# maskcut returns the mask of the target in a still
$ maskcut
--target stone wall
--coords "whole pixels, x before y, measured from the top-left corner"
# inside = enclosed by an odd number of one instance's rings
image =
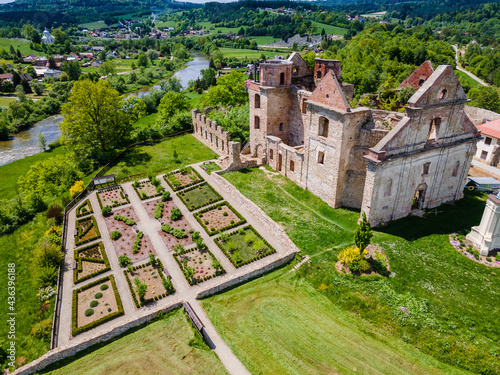
[[[167,313],[182,306],[182,302],[179,301],[165,307],[160,307],[150,311],[144,311],[144,315],[137,318],[129,319],[121,322],[105,330],[99,332],[87,338],[75,341],[65,346],[62,346],[51,350],[39,358],[26,365],[21,367],[14,372],[15,375],[30,375],[38,372],[48,366],[68,357],[73,356],[82,351],[94,345],[107,342],[133,328],[137,327],[154,319],[160,314]]]
[[[210,119],[206,115],[212,107],[208,107],[203,115],[199,109],[192,110],[193,134],[196,138],[220,155],[228,155],[229,153],[228,144],[230,140],[229,132],[225,131],[222,127],[217,125],[217,122]]]

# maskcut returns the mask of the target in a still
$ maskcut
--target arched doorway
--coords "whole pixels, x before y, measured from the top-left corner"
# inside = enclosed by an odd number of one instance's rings
[[[412,199],[412,204],[411,209],[414,210],[423,210],[424,206],[426,189],[427,189],[427,185],[424,183],[418,186],[416,190]]]

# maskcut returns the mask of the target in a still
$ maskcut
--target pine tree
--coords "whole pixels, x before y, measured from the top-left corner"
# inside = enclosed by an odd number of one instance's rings
[[[371,227],[369,222],[367,220],[366,215],[363,211],[362,219],[357,228],[354,235],[354,240],[357,247],[362,251],[370,244],[371,238],[373,235],[371,231]]]

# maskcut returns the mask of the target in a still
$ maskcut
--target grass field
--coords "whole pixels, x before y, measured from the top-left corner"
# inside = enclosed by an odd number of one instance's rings
[[[448,233],[467,230],[479,224],[485,204],[483,196],[468,195],[453,206],[445,205],[439,208],[440,215],[427,215],[423,218],[412,217],[400,220],[376,231],[372,242],[380,244],[390,261],[392,275],[388,278],[374,278],[362,279],[343,276],[335,272],[333,267],[339,250],[353,244],[353,233],[359,215],[358,211],[332,208],[318,198],[283,177],[257,169],[230,173],[223,175],[244,194],[258,205],[273,219],[285,228],[289,236],[301,250],[303,255],[308,254],[312,260],[311,267],[304,267],[298,273],[306,281],[344,311],[345,319],[354,313],[390,335],[400,338],[437,359],[476,372],[500,373],[499,344],[500,332],[497,328],[500,324],[499,291],[494,287],[500,280],[499,272],[473,262],[455,251],[448,241]],[[229,332],[230,327],[217,324],[217,328],[233,340],[254,340],[243,333]],[[268,336],[266,345],[275,345],[282,339],[279,333]],[[252,316],[241,315],[232,320],[247,324],[253,320]],[[238,347],[238,352],[251,359],[253,349]],[[298,320],[307,320],[312,308],[297,313]],[[400,306],[411,306],[408,316],[399,310]],[[264,299],[267,294],[252,293],[254,300]],[[308,358],[310,362],[321,361],[319,353]],[[325,347],[326,352],[335,350],[333,343]],[[294,343],[290,341],[286,349],[293,352]],[[220,322],[220,316],[211,314],[215,321]],[[364,331],[369,335],[373,335],[371,328]],[[295,332],[300,332],[305,327],[297,327]],[[484,318],[484,311],[488,311],[488,319]],[[272,327],[263,324],[264,329]]]
[[[84,29],[85,28],[89,30],[94,30],[98,29],[107,28],[107,25],[102,21],[98,21],[94,22],[79,24],[78,27]]]
[[[258,45],[262,45],[271,44],[273,43],[282,40],[279,38],[275,38],[271,36],[256,36],[254,37],[250,37],[250,39],[252,39],[256,41]]]
[[[242,49],[230,48],[220,48],[220,51],[223,53],[224,57],[231,58],[229,57],[242,58],[259,58],[263,54],[268,58],[272,58],[276,54],[275,52],[259,50]]]
[[[148,325],[141,329],[125,335],[104,346],[99,347],[95,350],[89,350],[49,368],[41,373],[55,375],[63,374],[108,375],[139,374],[143,373],[152,374],[207,374],[228,374],[214,352],[204,347],[200,349],[189,345],[190,340],[194,339],[194,332],[181,309],[178,309],[165,317]]]
[[[479,86],[482,86],[481,83],[480,83],[465,73],[461,71],[457,70],[454,70],[455,75],[456,74],[460,81],[465,82],[466,82],[469,84],[471,88]]]
[[[162,22],[158,21],[155,23],[155,27],[158,29],[161,29],[171,27],[175,27],[176,25],[176,21],[171,20],[173,21],[168,21]]]
[[[150,145],[137,146],[123,157],[118,164],[114,166],[106,173],[111,174],[116,174],[118,179],[128,175],[145,174],[149,172],[166,172],[194,163],[215,158],[216,154],[190,134],[186,134],[181,136],[163,140]],[[178,155],[177,162],[173,158],[173,152],[175,149]]]
[[[0,50],[4,49],[9,52],[10,50],[10,46],[12,46],[16,51],[18,48],[23,55],[36,54],[40,54],[40,52],[35,51],[30,48],[30,41],[26,39],[14,39],[0,38]]]
[[[7,108],[11,102],[16,101],[16,99],[15,98],[11,98],[1,97],[0,95],[0,107],[2,107]]]
[[[314,22],[317,26],[316,34],[320,34],[322,29],[324,28],[327,35],[339,35],[343,36],[347,33],[347,29],[329,25],[322,23],[321,23],[314,21]]]

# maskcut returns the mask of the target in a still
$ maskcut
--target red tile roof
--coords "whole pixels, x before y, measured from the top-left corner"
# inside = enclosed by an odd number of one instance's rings
[[[482,135],[490,136],[495,138],[500,139],[500,119],[495,119],[497,120],[490,121],[481,125],[477,126],[477,128],[481,131]]]

